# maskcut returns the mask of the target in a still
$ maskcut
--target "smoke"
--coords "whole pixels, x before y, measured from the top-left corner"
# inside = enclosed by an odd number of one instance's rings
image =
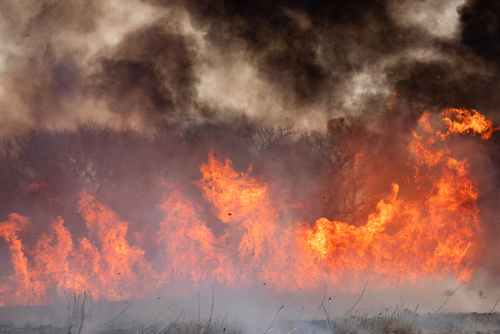
[[[235,114],[281,123],[292,122],[310,129],[320,129],[331,116],[353,116],[380,115],[386,111],[386,103],[394,91],[398,91],[399,113],[417,112],[421,110],[449,106],[478,109],[490,115],[496,112],[497,98],[498,20],[495,2],[430,1],[419,3],[408,1],[281,1],[270,3],[262,1],[151,1],[100,2],[62,1],[40,2],[35,6],[22,2],[4,2],[2,10],[3,72],[2,78],[4,133],[11,134],[19,127],[56,126],[70,127],[79,121],[91,118],[144,128],[164,122],[178,124],[189,120],[223,119]]]
[[[398,113],[445,106],[476,108],[491,114],[498,102],[494,92],[498,85],[496,59],[498,33],[495,29],[494,3],[484,2],[430,1],[425,3],[381,1],[280,1],[276,2],[218,1],[186,1],[173,2],[151,1],[100,2],[62,1],[40,2],[35,6],[22,2],[4,2],[2,10],[3,22],[1,29],[3,56],[2,95],[4,134],[13,134],[17,128],[31,128],[39,126],[74,126],[75,122],[92,118],[117,124],[150,127],[163,122],[179,124],[189,119],[203,122],[206,118],[225,119],[230,114],[245,115],[274,122],[291,122],[314,129],[324,127],[325,120],[333,116],[379,115],[384,112],[388,98],[396,91],[403,106]]]
[[[402,184],[414,174],[407,162],[411,131],[424,111],[439,113],[445,107],[475,109],[499,122],[500,1],[304,1],[298,0],[256,1],[240,0],[104,1],[3,1],[0,5],[0,135],[5,141],[0,163],[2,188],[0,208],[2,221],[13,211],[34,218],[35,233],[42,233],[56,215],[63,216],[74,239],[87,235],[77,211],[78,194],[84,187],[130,223],[130,237],[151,256],[158,250],[148,235],[162,221],[154,207],[162,197],[161,181],[183,184],[185,194],[195,202],[203,203],[202,193],[192,182],[200,179],[198,167],[212,149],[216,155],[230,157],[239,173],[253,164],[253,174],[263,176],[272,193],[295,206],[281,218],[312,223],[321,216],[362,226],[378,201],[390,194],[390,183]],[[452,150],[460,156],[467,156],[481,193],[478,203],[484,223],[484,250],[475,285],[479,289],[498,285],[500,265],[495,257],[499,232],[496,203],[500,162],[498,133],[488,143],[459,139]],[[224,234],[226,225],[213,215],[208,204],[198,212],[217,237]],[[349,168],[361,154],[368,167],[361,173]],[[344,180],[353,176],[358,182],[347,185]],[[28,245],[37,237],[26,236]]]

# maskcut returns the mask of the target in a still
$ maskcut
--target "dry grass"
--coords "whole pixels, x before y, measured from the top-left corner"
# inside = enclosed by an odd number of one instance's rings
[[[367,314],[360,311],[356,314],[348,318],[338,320],[337,324],[336,333],[343,334],[355,333],[365,331],[372,333],[388,334],[392,333],[411,334],[420,333],[419,329],[414,326],[414,322],[417,314],[415,309],[415,312],[405,311],[401,311],[401,307],[397,306],[392,312],[389,308],[385,308],[385,312],[380,312],[374,316],[370,316]]]
[[[398,306],[393,312],[389,309],[372,316],[362,311],[357,311],[352,315],[333,319],[325,312],[327,319],[319,321],[282,321],[281,324],[280,332],[285,333],[324,333],[347,334],[369,333],[378,334],[390,334],[394,333],[405,334],[416,334],[422,332],[413,324],[417,313],[407,312],[401,312]]]
[[[124,327],[117,327],[120,321],[97,324],[91,320],[91,301],[88,294],[84,292],[67,298],[68,318],[64,326],[56,326],[48,325],[34,327],[28,323],[20,329],[10,325],[0,325],[0,334],[130,334],[265,334],[359,334],[390,334],[453,333],[500,334],[500,313],[466,313],[419,315],[401,307],[393,309],[386,309],[376,314],[372,314],[359,310],[349,315],[333,318],[323,309],[327,320],[286,320],[275,315],[271,314],[267,320],[261,319],[258,324],[243,326],[241,322],[231,320],[226,317],[213,317],[213,307],[209,318],[203,319],[199,317],[187,322],[184,311],[179,314],[175,320],[165,323],[156,319],[150,323]]]
[[[200,323],[193,321],[186,323],[183,322],[179,323],[171,323],[167,325],[154,325],[147,328],[143,328],[137,333],[146,334],[158,334],[162,333],[181,334],[203,334],[207,333],[218,334],[239,334],[243,332],[238,323],[228,321],[227,318],[219,318],[211,322],[210,327],[208,327],[208,320]],[[107,334],[114,334],[117,332],[104,332]]]
[[[87,290],[83,290],[76,293],[65,294],[66,298],[66,303],[68,311],[67,323],[63,331],[68,334],[81,334],[84,326],[87,322],[91,320],[92,310],[92,296]]]

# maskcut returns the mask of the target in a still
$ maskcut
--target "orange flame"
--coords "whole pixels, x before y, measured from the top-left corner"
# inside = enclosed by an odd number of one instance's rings
[[[225,224],[225,232],[218,238],[200,217],[201,207],[185,197],[179,184],[167,184],[163,197],[157,208],[164,215],[154,239],[159,251],[148,260],[146,252],[137,245],[130,245],[127,236],[129,224],[84,189],[80,194],[79,210],[90,234],[74,243],[61,217],[53,222],[47,234],[43,234],[31,250],[25,248],[20,237],[29,222],[27,218],[12,213],[7,221],[0,223],[0,234],[9,246],[13,272],[10,276],[0,278],[0,306],[49,304],[54,301],[54,291],[60,296],[69,290],[87,290],[92,296],[114,301],[131,298],[147,298],[158,293],[165,295],[180,294],[191,288],[201,289],[218,283],[238,289],[264,284],[276,292],[304,289],[315,290],[327,283],[353,290],[359,289],[366,277],[379,278],[379,287],[418,281],[425,277],[442,278],[451,274],[458,281],[468,281],[472,275],[481,225],[476,204],[478,193],[466,159],[457,160],[443,144],[452,133],[478,133],[486,140],[494,130],[491,122],[475,111],[448,109],[443,115],[456,117],[456,122],[447,117],[443,121],[448,130],[444,133],[433,128],[429,112],[422,115],[410,146],[411,164],[416,172],[413,183],[404,184],[419,195],[408,197],[400,194],[400,185],[393,183],[390,197],[379,201],[374,212],[370,214],[365,225],[357,227],[346,223],[322,218],[313,224],[293,222],[282,218],[282,201],[271,197],[268,185],[261,178],[252,176],[252,167],[242,174],[234,170],[229,159],[217,159],[211,151],[207,161],[200,166],[202,178],[194,183],[200,188],[214,215]],[[355,156],[357,168],[361,168],[364,162],[362,153]]]
[[[443,136],[446,136],[451,133],[467,133],[471,132],[474,134],[480,134],[482,140],[488,140],[493,132],[500,128],[493,128],[493,123],[491,119],[486,119],[486,117],[475,110],[457,109],[445,109],[442,114],[449,117],[445,117],[442,122],[448,127],[449,132]],[[454,117],[458,120],[453,122],[450,117]]]
[[[214,236],[212,232],[199,217],[195,209],[195,205],[183,197],[179,185],[167,185],[168,189],[164,194],[162,202],[158,205],[158,209],[164,213],[164,219],[161,224],[158,239],[161,251],[162,262],[166,264],[163,269],[162,276],[166,282],[172,281],[181,282],[181,286],[185,288],[194,287],[200,287],[200,283],[209,285],[216,282],[220,282],[224,284],[231,284],[235,275],[234,268],[229,265],[229,255],[224,248],[224,236],[218,239]]]

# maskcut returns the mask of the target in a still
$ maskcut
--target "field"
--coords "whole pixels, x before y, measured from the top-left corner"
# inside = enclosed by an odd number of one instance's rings
[[[171,333],[180,334],[201,334],[205,333],[222,334],[235,334],[254,333],[258,334],[273,333],[295,334],[304,333],[310,334],[335,333],[343,334],[380,333],[386,334],[395,333],[403,334],[424,333],[470,333],[479,334],[483,333],[500,334],[500,313],[446,313],[421,315],[405,310],[401,312],[397,309],[391,312],[387,311],[374,315],[368,315],[357,312],[352,315],[339,318],[328,318],[324,320],[300,320],[282,319],[277,315],[253,324],[243,321],[232,320],[227,317],[214,317],[206,319],[198,319],[186,320],[183,311],[174,321],[164,322],[155,320],[151,323],[141,324],[137,323],[131,326],[120,326],[116,324],[96,324],[77,317],[70,322],[60,326],[50,325],[32,325],[28,323],[21,327],[16,327],[9,323],[0,325],[0,333],[11,334],[47,334],[51,333],[60,334],[86,333],[105,334],[130,334],[134,333],[149,334]]]

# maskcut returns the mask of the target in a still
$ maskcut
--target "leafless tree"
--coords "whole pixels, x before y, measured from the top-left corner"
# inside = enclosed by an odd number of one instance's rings
[[[275,148],[286,138],[293,134],[292,127],[290,126],[284,127],[278,126],[277,128],[270,126],[263,125],[261,122],[257,124],[250,124],[245,126],[244,131],[245,131],[242,140],[247,143],[258,152],[260,156],[264,156],[270,151]]]
[[[389,148],[384,138],[370,132],[363,124],[347,121],[341,118],[329,121],[329,128],[327,134],[317,133],[309,134],[304,140],[308,141],[316,156],[323,161],[323,173],[327,175],[327,180],[324,193],[328,194],[326,199],[328,203],[325,212],[329,218],[340,220],[354,224],[364,224],[367,217],[374,209],[377,202],[389,193],[392,180],[388,180],[384,172],[387,162],[384,158],[388,155]]]

